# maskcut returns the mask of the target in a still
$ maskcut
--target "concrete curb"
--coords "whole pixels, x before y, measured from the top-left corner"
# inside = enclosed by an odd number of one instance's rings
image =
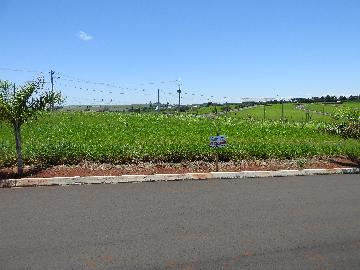
[[[229,172],[192,173],[178,174],[166,174],[144,175],[133,175],[109,176],[65,177],[43,178],[33,178],[11,179],[0,181],[0,188],[13,187],[53,186],[83,185],[86,184],[106,184],[129,183],[151,182],[160,181],[178,181],[191,180],[228,179],[258,178],[273,177],[298,176],[324,175],[339,174],[360,174],[360,168],[335,168],[333,169],[315,169],[293,170],[265,171],[251,171]]]

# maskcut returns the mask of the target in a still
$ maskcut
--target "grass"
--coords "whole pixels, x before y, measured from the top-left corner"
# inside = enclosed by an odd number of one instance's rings
[[[309,109],[310,121],[315,122],[329,122],[334,121],[330,115],[334,113],[336,110],[347,107],[349,108],[358,109],[360,106],[359,102],[345,102],[341,104],[327,104],[319,103],[303,104],[304,108]],[[235,116],[242,119],[251,120],[264,120],[264,105],[256,105],[258,106],[248,107],[244,108],[238,111],[233,111],[227,114],[229,116]],[[300,110],[295,107],[299,104],[291,103],[284,103],[283,107],[284,109],[284,120],[288,122],[307,122],[306,111]],[[265,106],[265,120],[271,120],[276,121],[281,120],[282,116],[282,108],[281,104],[269,104]],[[214,107],[210,106],[211,107],[204,107],[197,110],[199,114],[213,113]],[[222,106],[217,106],[218,112],[222,111]],[[235,110],[234,106],[229,106],[231,110]],[[331,114],[329,115],[324,115],[323,112]]]
[[[320,112],[332,114],[336,111],[342,108],[347,108],[358,109],[360,108],[360,104],[359,102],[351,101],[352,102],[347,102],[336,104],[316,103],[305,104],[305,108],[310,109],[310,110]]]
[[[151,114],[139,114],[79,112],[45,113],[37,122],[30,122],[24,125],[22,130],[24,159],[27,164],[75,164],[83,160],[102,162],[122,163],[140,161],[163,161],[172,162],[200,160],[211,161],[214,157],[214,150],[208,146],[209,136],[216,135],[217,130],[228,138],[228,146],[220,150],[220,160],[226,160],[280,158],[284,159],[305,157],[345,155],[360,156],[360,141],[350,139],[343,139],[338,136],[319,132],[318,127],[322,123],[282,123],[278,121],[250,121],[241,119],[238,115],[223,117],[218,119],[198,118],[189,115],[171,116]],[[12,131],[9,126],[0,122],[0,166],[15,165],[15,149]]]
[[[306,122],[306,112],[298,109],[296,109],[296,104],[292,103],[286,103],[283,105],[284,111],[284,120],[288,122]],[[263,120],[264,118],[264,105],[258,105],[255,107],[249,107],[242,110],[238,112],[231,112],[229,115],[238,117],[242,119],[246,119]],[[282,114],[282,105],[280,104],[265,105],[265,119],[274,121],[281,120]],[[316,122],[327,122],[331,121],[331,117],[311,112],[310,113],[311,121]]]

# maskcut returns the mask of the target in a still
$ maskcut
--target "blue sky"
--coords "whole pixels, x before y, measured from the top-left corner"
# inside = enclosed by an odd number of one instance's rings
[[[156,101],[156,88],[161,88],[162,101],[176,102],[176,80],[181,77],[184,103],[199,102],[208,100],[238,102],[247,97],[277,97],[314,96],[326,94],[360,94],[360,1],[344,0],[300,0],[253,0],[249,1],[175,0],[84,1],[0,0],[0,22],[2,39],[0,43],[0,78],[20,83],[33,78],[37,73],[22,71],[10,71],[1,68],[42,71],[48,78],[50,69],[57,71],[56,87],[68,97],[68,103],[130,103]],[[110,83],[116,87],[99,84],[86,83],[85,81]],[[80,81],[65,81],[73,79],[64,75],[82,79]]]

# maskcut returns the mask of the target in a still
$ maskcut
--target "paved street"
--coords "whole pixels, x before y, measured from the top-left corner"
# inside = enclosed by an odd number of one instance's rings
[[[0,270],[27,269],[35,270],[72,269],[76,270],[87,269],[260,269],[360,269],[360,175],[340,175],[336,176],[293,177],[254,179],[195,181],[105,185],[0,189]]]

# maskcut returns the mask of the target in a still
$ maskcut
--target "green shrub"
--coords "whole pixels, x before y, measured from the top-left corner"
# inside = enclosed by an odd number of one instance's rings
[[[345,138],[351,138],[360,139],[360,111],[355,109],[349,108],[341,108],[343,109],[338,110],[334,113],[333,117],[337,122],[332,123],[327,125],[326,129],[329,133],[333,134],[337,134]]]

